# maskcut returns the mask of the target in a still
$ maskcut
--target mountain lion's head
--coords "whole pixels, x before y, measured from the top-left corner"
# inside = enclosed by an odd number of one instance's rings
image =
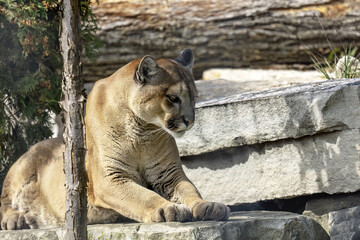
[[[178,57],[173,60],[163,59],[156,60],[150,56],[143,57],[139,63],[134,74],[134,79],[135,83],[130,98],[130,105],[133,112],[139,117],[147,122],[157,125],[165,130],[175,137],[180,137],[193,126],[195,115],[195,104],[197,92],[192,73],[192,68],[194,61],[193,52],[189,49],[184,49]]]

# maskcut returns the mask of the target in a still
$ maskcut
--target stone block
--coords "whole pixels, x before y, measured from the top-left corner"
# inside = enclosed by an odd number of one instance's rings
[[[360,113],[360,79],[347,79],[305,84],[281,89],[275,89],[261,92],[238,94],[199,102],[196,107],[196,120],[193,128],[181,138],[177,139],[181,156],[195,155],[227,148],[280,140],[298,138],[310,135],[347,129],[360,129],[360,123],[359,119]],[[206,90],[206,84],[198,84],[199,94],[213,94]],[[231,84],[227,87],[231,89]]]
[[[231,205],[238,203],[254,202],[262,200],[280,199],[320,193],[326,193],[331,194],[338,193],[355,192],[360,189],[360,129],[349,130],[337,131],[294,139],[288,139],[253,145],[229,148],[210,153],[182,158],[184,170],[189,178],[197,187],[204,198],[213,201],[219,201]]]
[[[340,210],[329,213],[329,228],[331,240],[356,240],[360,239],[360,204],[359,206]]]
[[[358,193],[346,194],[329,196],[313,199],[307,202],[305,207],[305,211],[310,211],[318,215],[326,214],[335,211],[348,208],[354,207],[360,204],[360,192],[356,192]]]
[[[360,205],[360,192],[356,192],[358,193],[346,194],[336,195],[317,198],[311,200],[307,202],[303,214],[304,215],[311,217],[316,221],[329,233],[329,213],[336,211],[353,207]]]
[[[181,223],[162,223],[146,224],[142,223],[122,224],[92,225],[88,226],[88,240],[95,240],[142,239],[185,240],[231,240],[235,239],[260,240],[291,240],[295,239],[302,240],[326,240],[330,238],[318,223],[309,218],[301,215],[283,212],[260,212],[238,212],[232,213],[229,221],[216,222],[212,221]],[[38,240],[43,239],[60,240],[65,239],[65,234],[63,229],[40,229],[34,230],[0,231],[0,239],[13,240]]]
[[[319,81],[326,80],[321,73],[315,70],[310,71],[288,70],[261,69],[245,69],[223,68],[213,68],[207,70],[203,72],[202,77],[203,80],[207,80],[224,79],[243,83],[250,82],[260,82],[264,81],[268,82],[268,89],[274,87],[282,87],[300,84],[311,82],[315,82]]]
[[[203,79],[208,81],[197,81],[196,84],[199,90],[199,101],[208,100],[221,97],[244,93],[265,91],[273,89],[293,86],[306,83],[323,81],[326,79],[319,77],[322,75],[317,71],[308,71],[286,70],[274,70],[252,69],[209,69],[203,73]]]

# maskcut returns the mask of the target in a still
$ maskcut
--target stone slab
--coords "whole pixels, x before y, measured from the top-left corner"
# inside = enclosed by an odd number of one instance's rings
[[[329,227],[331,240],[356,240],[360,239],[360,204],[359,206],[340,210],[329,213]]]
[[[202,80],[207,80],[224,79],[243,83],[257,81],[257,82],[268,81],[268,89],[274,87],[283,86],[281,87],[287,86],[319,81],[326,80],[322,74],[316,70],[308,71],[291,70],[261,69],[251,69],[245,68],[241,69],[231,68],[213,68],[204,71],[202,75]]]
[[[210,100],[212,99],[236,94],[265,91],[273,89],[288,87],[308,83],[312,83],[327,80],[321,77],[321,74],[317,71],[278,70],[248,69],[210,69],[205,71],[204,71],[202,79],[207,81],[197,81],[196,84],[199,90],[199,101]]]
[[[326,214],[331,212],[353,207],[358,206],[360,203],[360,192],[355,192],[357,193],[347,194],[329,196],[313,199],[307,202],[305,207],[305,211],[310,211],[318,215]]]
[[[324,240],[329,238],[325,231],[314,221],[310,218],[300,215],[283,212],[260,212],[239,212],[231,213],[230,221],[217,222],[213,221],[182,223],[169,223],[147,224],[142,223],[128,224],[120,224],[94,225],[88,226],[88,240],[95,240],[146,239],[197,240],[231,240],[235,239],[260,240],[281,240],[290,240],[294,239],[301,240]],[[65,239],[63,229],[39,229],[37,230],[0,231],[0,239],[9,240],[32,240],[49,239],[56,240]]]
[[[329,196],[317,198],[311,200],[307,202],[304,210],[303,215],[311,217],[316,221],[329,233],[329,213],[332,212],[357,206],[360,204],[360,192],[356,192],[358,193],[345,194]]]
[[[199,102],[196,107],[196,120],[193,128],[181,138],[176,138],[181,156],[195,155],[226,148],[300,137],[338,130],[360,128],[360,79],[329,81],[307,84],[255,93],[246,93]],[[203,88],[199,87],[199,92],[204,92]]]
[[[214,152],[195,156],[182,157],[183,166],[186,174],[199,190],[203,197],[208,200],[222,202],[230,205],[265,200],[290,198],[318,193],[326,193],[330,194],[352,192],[360,190],[360,129],[350,129],[349,130],[337,131],[308,136],[297,139],[288,139],[253,145],[229,148]]]

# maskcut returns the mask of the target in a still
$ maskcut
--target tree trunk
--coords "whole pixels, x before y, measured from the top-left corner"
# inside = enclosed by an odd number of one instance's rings
[[[107,76],[123,65],[136,58],[146,55],[152,55],[156,57],[175,57],[184,47],[191,47],[195,53],[194,73],[196,78],[200,77],[203,70],[208,68],[220,67],[283,68],[312,68],[308,51],[318,52],[327,57],[330,50],[329,41],[334,49],[349,46],[350,42],[360,47],[360,0],[354,0],[254,0],[250,1],[222,0],[217,1],[209,0],[161,0],[109,1],[103,0],[99,5],[93,4],[94,12],[98,16],[100,28],[98,34],[105,45],[101,51],[97,63],[93,64],[89,62],[85,63],[84,72],[85,81],[94,81]]]
[[[82,50],[80,10],[80,0],[63,0],[62,5],[61,36],[61,50],[63,58],[63,70],[62,99],[61,104],[63,111],[63,121],[65,126],[63,135],[65,143],[64,164],[64,169],[66,176],[65,184],[66,190],[66,221],[65,226],[67,239],[87,239],[87,211],[86,188],[85,153],[85,141],[84,120],[83,115],[85,98],[83,94],[83,82],[82,78],[80,57]]]

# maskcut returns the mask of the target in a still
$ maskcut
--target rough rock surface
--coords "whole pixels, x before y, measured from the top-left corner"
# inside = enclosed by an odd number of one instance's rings
[[[247,146],[226,149],[216,152],[182,158],[185,172],[189,178],[197,187],[204,198],[209,200],[223,202],[230,205],[238,203],[255,202],[261,200],[268,200],[280,198],[288,198],[325,192],[330,194],[350,192],[354,192],[360,189],[360,171],[359,156],[360,130],[351,130],[337,131],[330,133],[326,133],[295,139],[289,139]]]
[[[353,79],[349,80],[339,80],[305,84],[282,89],[275,89],[261,92],[238,94],[197,103],[195,126],[182,138],[176,139],[182,156],[195,155],[226,148],[301,137],[321,133],[349,129],[360,129],[360,123],[359,119],[360,113],[360,79]],[[199,94],[211,94],[199,86]]]
[[[272,89],[288,87],[306,83],[311,83],[325,80],[318,71],[308,71],[286,70],[239,69],[209,69],[204,72],[202,79],[207,81],[196,81],[197,86],[200,90],[199,99],[201,101],[237,94],[244,93],[265,91]]]
[[[360,239],[360,206],[355,207],[332,212],[329,215],[329,224],[330,236],[332,240],[356,240]]]
[[[329,234],[329,213],[334,212],[332,215],[336,216],[335,212],[340,210],[355,207],[360,205],[360,192],[355,193],[338,195],[317,198],[307,202],[303,214],[304,215],[311,217],[322,225],[322,226]],[[333,224],[338,222],[336,219]]]
[[[220,68],[212,68],[214,69],[209,69],[203,72],[202,77],[203,80],[212,80],[219,79],[234,80],[239,81],[245,83],[248,81],[266,81],[270,84],[287,85],[285,84],[293,85],[326,80],[320,72],[315,70],[310,71],[288,70],[261,69],[252,69]],[[273,81],[269,82],[270,78]]]
[[[88,227],[88,239],[91,240],[145,239],[157,239],[196,240],[200,239],[213,240],[253,239],[260,240],[291,240],[295,239],[302,240],[324,240],[330,238],[318,223],[307,217],[295,214],[283,212],[234,212],[229,221],[217,222],[213,221],[184,223],[173,223],[143,224],[139,223],[133,224],[121,224],[93,225]],[[0,239],[13,240],[28,240],[47,239],[56,240],[65,239],[65,235],[63,229],[40,229],[38,230],[4,231],[0,231]]]
[[[360,148],[360,120],[360,79],[349,79],[311,83],[280,89],[274,89],[261,92],[238,94],[217,98],[211,92],[207,94],[214,100],[202,101],[197,104],[195,125],[184,137],[177,140],[186,173],[198,188],[205,199],[231,204],[251,202],[281,198],[288,198],[319,193],[339,193],[354,192],[360,190],[360,166],[359,162]],[[206,94],[208,80],[198,85],[200,94]]]

